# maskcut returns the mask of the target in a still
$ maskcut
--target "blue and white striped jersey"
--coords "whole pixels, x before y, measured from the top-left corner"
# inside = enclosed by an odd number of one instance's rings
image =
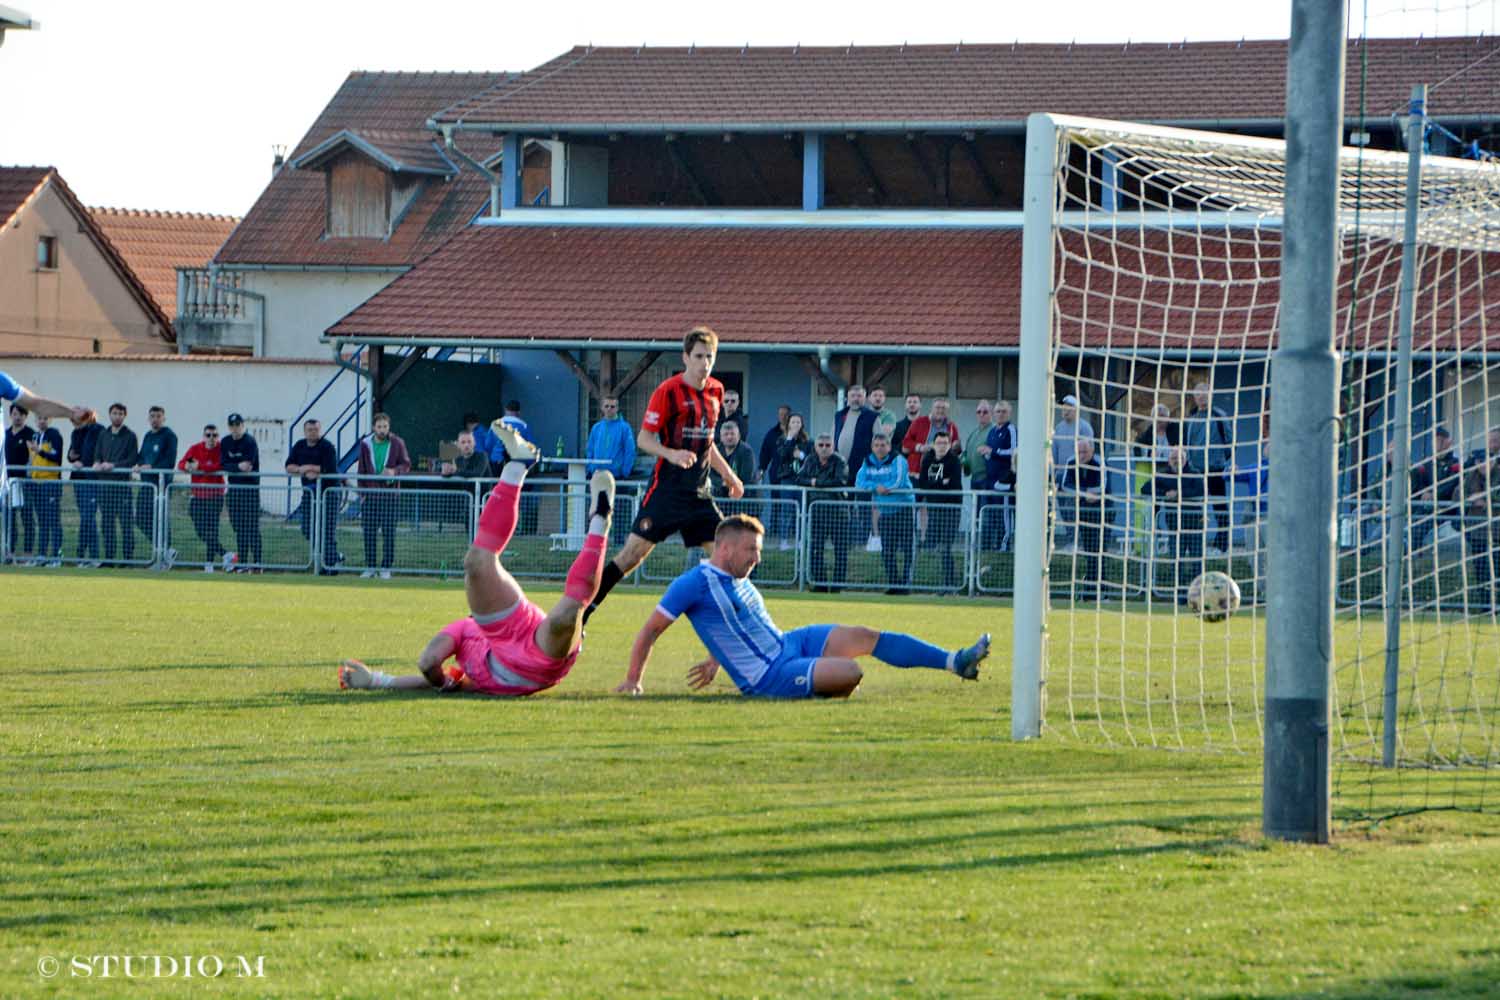
[[[785,644],[783,634],[772,620],[757,588],[747,579],[736,579],[705,560],[679,576],[667,589],[656,610],[674,620],[685,613],[701,640],[742,691],[748,691],[758,683],[781,654]]]

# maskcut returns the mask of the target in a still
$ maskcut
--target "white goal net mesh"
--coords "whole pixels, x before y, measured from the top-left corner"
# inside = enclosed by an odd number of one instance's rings
[[[1055,128],[1050,332],[1043,345],[1032,330],[1023,334],[1023,351],[1047,350],[1050,409],[1018,418],[1048,422],[1049,516],[1044,725],[1080,737],[1124,744],[1260,751],[1267,540],[1270,364],[1278,329],[1285,146],[1277,141],[1059,118]],[[1338,806],[1358,812],[1411,808],[1500,806],[1500,784],[1485,777],[1500,765],[1500,629],[1495,618],[1500,559],[1500,166],[1428,156],[1423,166],[1411,393],[1409,483],[1393,484],[1399,293],[1407,158],[1403,153],[1349,150],[1341,163],[1337,336],[1342,378],[1338,478],[1338,577],[1332,749]],[[1384,552],[1389,497],[1403,485],[1410,499],[1402,564],[1398,768],[1379,769],[1386,638]],[[1193,579],[1213,570],[1235,579],[1242,609],[1225,622],[1205,622],[1187,600]]]

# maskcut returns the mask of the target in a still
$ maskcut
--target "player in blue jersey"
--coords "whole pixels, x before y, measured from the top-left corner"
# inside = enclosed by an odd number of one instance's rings
[[[5,372],[0,371],[0,400],[18,403],[36,416],[45,416],[49,418],[67,418],[77,425],[86,422],[85,418],[93,415],[93,411],[88,407],[72,406],[40,396],[21,385]]]
[[[615,690],[628,694],[642,694],[641,680],[654,643],[679,617],[686,615],[711,656],[688,671],[689,685],[697,690],[710,684],[721,664],[744,695],[775,698],[848,697],[857,688],[864,674],[855,658],[870,655],[895,667],[923,667],[951,671],[963,679],[977,680],[980,662],[989,654],[990,636],[986,633],[968,648],[950,652],[906,634],[845,625],[812,625],[784,633],[775,626],[756,587],[748,579],[760,559],[764,529],[756,518],[741,514],[723,520],[716,531],[712,556],[676,578],[634,642],[627,677]]]

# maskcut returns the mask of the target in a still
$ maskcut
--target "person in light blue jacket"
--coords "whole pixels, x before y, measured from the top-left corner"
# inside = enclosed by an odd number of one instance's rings
[[[856,475],[856,488],[872,493],[881,541],[881,552],[890,594],[909,593],[915,560],[914,498],[906,459],[892,451],[890,437],[878,433],[872,440],[871,452]],[[898,566],[898,556],[904,565]]]
[[[617,397],[607,396],[600,399],[601,419],[591,428],[586,447],[586,457],[590,463],[588,467],[590,473],[603,469],[610,471],[617,481],[629,478],[633,473],[636,457],[635,434],[631,426],[619,413],[619,401]]]

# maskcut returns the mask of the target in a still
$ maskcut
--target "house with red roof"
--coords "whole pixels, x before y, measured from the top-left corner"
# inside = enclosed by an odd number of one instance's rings
[[[158,355],[177,352],[175,325],[177,267],[205,265],[238,220],[222,215],[85,207],[54,167],[2,167],[0,175],[0,304],[0,353],[54,356]]]
[[[0,352],[69,355],[157,354],[174,351],[171,318],[56,170],[50,167],[0,167]]]
[[[600,391],[627,392],[624,410],[634,417],[655,379],[672,372],[681,335],[691,324],[709,323],[724,337],[718,373],[744,397],[759,437],[782,402],[825,427],[842,386],[855,381],[959,401],[1013,395],[1016,377],[1025,117],[1038,109],[1276,137],[1282,134],[1287,46],[1286,42],[738,48],[577,47],[526,73],[490,75],[355,74],[215,259],[219,275],[235,270],[265,298],[264,351],[305,350],[311,319],[329,318],[317,341],[357,364],[373,401],[405,427],[429,417],[434,428],[452,429],[463,409],[499,410],[456,394],[403,391],[408,374],[462,357],[498,367],[500,394],[518,399],[546,451],[555,438],[576,455]],[[1492,135],[1500,115],[1500,41],[1484,38],[1351,40],[1345,124],[1372,147],[1397,148],[1399,111],[1413,81],[1440,80],[1430,105],[1457,144]]]

